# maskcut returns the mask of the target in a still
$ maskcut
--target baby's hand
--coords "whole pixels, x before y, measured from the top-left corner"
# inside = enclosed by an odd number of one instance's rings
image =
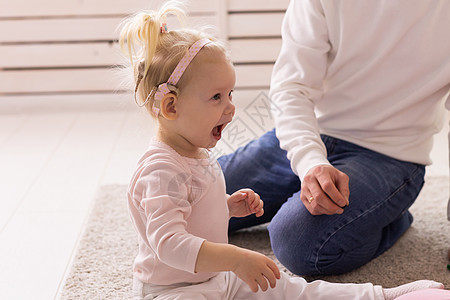
[[[244,217],[249,215],[253,213],[258,217],[262,216],[264,213],[263,205],[263,201],[261,200],[259,195],[250,189],[241,189],[231,195],[228,199],[228,203],[229,213],[230,217]]]
[[[272,289],[276,286],[276,280],[280,278],[280,272],[277,266],[271,259],[260,253],[238,247],[239,254],[236,262],[235,267],[232,271],[249,286],[252,291],[256,293],[258,290],[258,286],[263,291],[267,291],[269,284]]]

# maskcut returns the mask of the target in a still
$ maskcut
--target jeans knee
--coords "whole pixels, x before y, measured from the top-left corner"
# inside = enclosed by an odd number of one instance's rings
[[[311,261],[311,256],[312,254],[308,248],[308,243],[302,243],[301,233],[299,229],[296,230],[289,225],[283,218],[278,218],[275,216],[268,227],[271,245],[274,254],[280,263],[291,272],[298,275],[306,275],[317,274],[316,270],[314,270],[314,265]]]
[[[376,248],[379,240],[376,238],[366,240],[366,243],[357,247],[347,247],[344,242],[345,238],[345,233],[335,234],[330,238],[329,233],[304,230],[308,226],[303,226],[287,218],[276,215],[268,227],[272,249],[274,254],[281,264],[294,274],[302,276],[309,275],[334,275],[348,272],[368,262],[373,256],[373,252]]]

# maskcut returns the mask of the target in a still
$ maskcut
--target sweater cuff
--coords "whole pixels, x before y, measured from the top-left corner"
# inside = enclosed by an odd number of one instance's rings
[[[187,254],[186,261],[188,265],[186,266],[186,270],[192,274],[197,274],[195,271],[195,267],[197,262],[198,256],[199,251],[205,239],[197,237],[192,245],[192,249]]]
[[[305,151],[301,157],[297,157],[301,155],[294,155],[291,159],[291,167],[294,172],[299,176],[301,183],[308,171],[314,167],[320,165],[327,165],[331,166],[330,162],[325,158],[324,158],[322,153],[318,153],[314,151]]]

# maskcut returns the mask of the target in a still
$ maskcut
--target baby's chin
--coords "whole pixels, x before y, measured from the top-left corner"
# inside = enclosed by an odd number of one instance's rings
[[[210,142],[211,143],[204,148],[208,150],[213,150],[213,148],[215,148],[217,144],[218,141],[216,141],[212,140],[214,141]]]

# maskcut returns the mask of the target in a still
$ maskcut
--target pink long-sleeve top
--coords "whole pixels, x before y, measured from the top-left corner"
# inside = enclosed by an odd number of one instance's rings
[[[138,235],[139,251],[135,259],[133,271],[136,278],[143,282],[161,285],[166,285],[184,282],[201,282],[213,277],[216,273],[195,273],[195,266],[199,250],[204,240],[220,243],[228,243],[227,235],[229,214],[226,199],[225,183],[222,171],[216,160],[208,159],[194,159],[181,156],[166,144],[158,141],[153,141],[138,163],[128,189],[128,204],[131,217]]]

